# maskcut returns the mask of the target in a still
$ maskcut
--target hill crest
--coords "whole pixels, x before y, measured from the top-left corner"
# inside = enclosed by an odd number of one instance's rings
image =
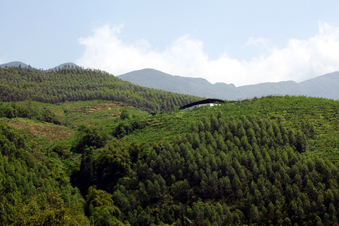
[[[335,72],[316,77],[299,83],[292,81],[270,82],[236,87],[234,84],[218,83],[212,84],[205,79],[201,78],[196,78],[184,77],[176,75],[172,75],[153,69],[143,69],[141,70],[134,71],[118,76],[120,79],[131,82],[135,84],[151,88],[160,89],[167,91],[193,95],[202,97],[234,100],[238,100],[271,95],[303,95],[315,97],[321,97],[338,100],[339,98],[339,93],[336,88],[339,86],[339,72]]]
[[[19,61],[11,61],[13,62],[5,63],[0,65],[0,68],[16,67],[29,68],[33,68],[38,69],[34,67],[31,67],[31,66]],[[74,63],[70,62],[66,62],[66,63],[61,64],[55,67],[49,69],[45,69],[45,71],[54,70],[54,69],[71,68],[76,68],[83,69],[83,68],[79,66]]]

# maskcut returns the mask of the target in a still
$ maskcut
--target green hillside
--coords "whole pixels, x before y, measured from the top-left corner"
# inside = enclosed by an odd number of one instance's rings
[[[151,125],[145,129],[149,130],[145,133],[152,135],[143,136],[145,132],[141,133],[135,133],[124,138],[128,141],[136,140],[149,142],[153,141],[168,140],[172,137],[184,133],[191,133],[193,123],[197,126],[212,114],[221,114],[225,117],[224,121],[228,121],[236,117],[250,116],[267,117],[294,129],[298,128],[305,133],[312,128],[312,134],[308,140],[307,146],[310,154],[323,157],[325,156],[333,162],[339,161],[339,157],[338,152],[339,144],[337,140],[339,136],[339,120],[338,116],[339,108],[339,102],[323,98],[313,98],[301,96],[297,97],[284,96],[280,97],[269,96],[267,97],[235,102],[230,102],[211,108],[201,108],[205,110],[198,109],[187,112],[181,111],[169,113],[164,121],[162,114],[155,117],[147,118],[147,123]]]
[[[62,68],[46,71],[29,68],[20,68],[10,67],[8,68],[0,68],[0,100],[5,101],[16,101],[31,100],[48,103],[58,103],[68,101],[104,100],[117,101],[151,111],[156,109],[169,111],[177,106],[182,106],[188,103],[203,99],[198,97],[167,92],[159,90],[142,87],[120,80],[114,76],[100,70],[82,69],[70,69]]]
[[[174,106],[172,97],[189,102],[193,97],[137,87],[97,71],[99,77],[93,78],[93,71],[76,72],[76,69],[48,73],[35,72],[44,76],[40,85],[32,77],[20,75],[28,70],[15,69],[4,69],[8,81],[0,85],[18,93],[1,96],[6,102],[15,97],[19,100],[30,99],[25,101],[0,103],[0,225],[337,225],[339,212],[338,125],[339,101],[318,98],[281,96],[271,96],[236,102],[228,102],[212,107],[202,107],[184,111],[177,109],[148,113],[152,108],[131,102],[144,98],[145,102],[155,105],[160,102],[165,106]],[[97,82],[114,80],[123,87],[130,85],[137,92],[130,92],[134,99],[115,100],[94,98],[96,94],[109,87],[109,82]],[[61,96],[78,98],[81,93],[94,99],[54,101]],[[116,87],[118,91],[106,91],[127,94],[127,88]],[[92,93],[82,88],[94,81]],[[47,103],[33,101],[42,97]],[[154,95],[164,99],[155,100]],[[64,81],[55,85],[58,79]],[[61,72],[65,72],[65,81]]]

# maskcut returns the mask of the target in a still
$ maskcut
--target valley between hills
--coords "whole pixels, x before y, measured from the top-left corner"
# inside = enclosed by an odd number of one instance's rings
[[[237,101],[224,97],[225,102],[212,107],[205,106],[185,111],[179,110],[181,106],[204,99],[200,96],[172,92],[140,86],[120,79],[104,71],[74,67],[57,67],[52,70],[40,70],[30,67],[19,67],[15,66],[0,67],[0,225],[254,225],[338,225],[339,205],[339,140],[339,102],[333,98],[312,97],[306,94],[290,95],[269,95],[247,96]],[[336,73],[324,77],[335,78]]]

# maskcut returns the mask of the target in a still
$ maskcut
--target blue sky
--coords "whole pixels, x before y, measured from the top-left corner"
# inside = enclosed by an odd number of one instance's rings
[[[47,69],[66,62],[73,62],[85,67],[101,69],[116,75],[144,68],[154,68],[170,74],[191,77],[202,77],[213,83],[218,82],[232,83],[238,86],[266,82],[293,80],[298,82],[327,73],[339,70],[339,1],[290,1],[286,0],[268,1],[197,1],[127,1],[76,1],[36,1],[0,0],[1,11],[0,16],[0,64],[12,61],[21,61],[34,67]]]

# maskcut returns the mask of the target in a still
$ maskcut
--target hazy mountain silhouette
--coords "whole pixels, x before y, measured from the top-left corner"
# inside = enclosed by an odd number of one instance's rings
[[[57,66],[51,69],[55,69],[70,68],[81,68],[81,67],[73,63],[69,62],[62,64]]]
[[[18,61],[14,61],[12,62],[11,62],[3,64],[0,65],[0,68],[17,67],[24,67],[22,68],[30,67],[30,66],[22,62]]]
[[[317,97],[321,97],[333,99],[339,99],[339,72],[335,72],[314,78],[303,82],[297,83],[293,81],[286,81],[274,83],[265,83],[236,87],[232,84],[219,83],[213,84],[202,78],[191,78],[171,75],[152,69],[141,69],[143,70],[134,71],[118,76],[121,80],[129,81],[135,84],[151,88],[155,88],[178,93],[194,95],[202,97],[216,98],[234,100],[273,95],[303,95]]]
[[[14,61],[12,62],[11,62],[3,64],[0,65],[1,68],[16,67],[21,67],[25,68],[29,67],[30,68],[35,68],[31,66],[19,61]],[[66,68],[81,68],[79,69],[83,68],[73,63],[69,62],[68,62],[59,65],[53,68],[49,69],[46,70],[50,70]]]

